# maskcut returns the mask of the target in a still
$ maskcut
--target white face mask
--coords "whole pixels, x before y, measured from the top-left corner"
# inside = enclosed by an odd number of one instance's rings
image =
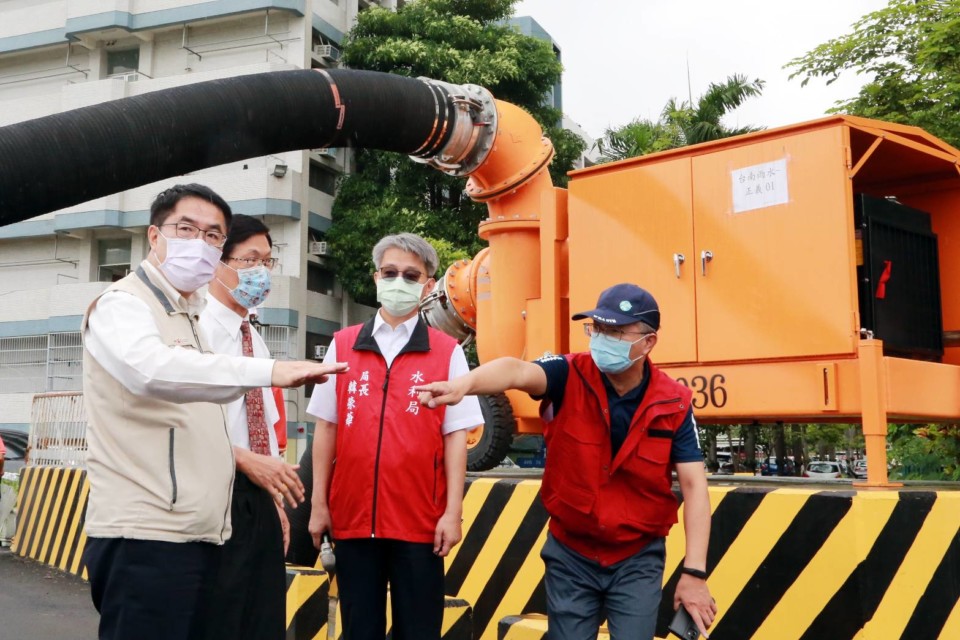
[[[425,285],[420,283],[407,283],[401,276],[390,279],[381,278],[377,280],[377,298],[386,312],[395,317],[402,317],[414,311],[418,306],[423,289]]]
[[[209,244],[201,238],[190,239],[168,238],[160,234],[166,243],[166,259],[159,264],[159,268],[178,291],[191,293],[207,284],[213,279],[216,268],[222,254],[222,250]]]

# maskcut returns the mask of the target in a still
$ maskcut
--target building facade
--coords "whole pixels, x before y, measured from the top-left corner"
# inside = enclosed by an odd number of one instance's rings
[[[143,260],[149,249],[145,239],[150,201],[163,188],[181,181],[203,182],[224,196],[236,212],[260,217],[270,226],[278,259],[272,294],[260,314],[265,338],[278,358],[316,357],[339,327],[367,319],[375,310],[355,303],[344,295],[327,260],[325,239],[337,178],[351,160],[346,149],[320,149],[255,158],[174,178],[0,228],[0,428],[28,429],[33,395],[39,392],[81,390],[80,320],[92,298]],[[210,79],[288,69],[329,67],[338,64],[340,43],[359,12],[374,4],[395,9],[398,0],[17,0],[0,3],[0,126],[119,98]],[[304,426],[306,399],[301,390],[288,392],[288,415],[293,428]]]
[[[80,322],[88,305],[102,290],[140,264],[150,250],[146,238],[150,203],[158,192],[177,182],[199,182],[210,186],[229,202],[235,212],[259,217],[270,227],[279,263],[273,274],[273,291],[259,314],[265,339],[277,358],[309,358],[321,356],[337,328],[368,319],[376,310],[353,302],[344,293],[327,258],[326,238],[337,180],[353,161],[348,149],[316,149],[254,158],[154,183],[0,228],[0,427],[28,431],[33,398],[36,393],[81,390]],[[326,68],[338,65],[341,43],[360,12],[376,5],[395,10],[404,0],[8,0],[0,3],[0,126],[107,101],[206,80],[287,69]],[[309,426],[304,411],[309,390],[286,391],[290,436],[302,439]],[[550,41],[559,58],[560,49],[548,34],[530,17],[511,21],[521,32]],[[544,99],[562,109],[560,83]]]

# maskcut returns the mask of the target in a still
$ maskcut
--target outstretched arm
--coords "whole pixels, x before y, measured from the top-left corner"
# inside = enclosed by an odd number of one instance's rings
[[[543,395],[547,388],[547,378],[543,369],[538,365],[515,358],[505,357],[491,361],[474,369],[467,374],[454,379],[415,387],[420,393],[420,403],[432,408],[442,405],[457,404],[465,395],[493,395],[509,389],[517,389],[533,395]]]

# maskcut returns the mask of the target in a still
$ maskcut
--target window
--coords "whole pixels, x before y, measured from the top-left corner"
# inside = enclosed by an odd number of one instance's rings
[[[46,372],[48,335],[27,336],[0,338],[0,393],[24,393],[45,391],[47,380]]]
[[[309,170],[309,187],[316,189],[333,196],[336,196],[336,185],[338,174],[326,168],[315,162],[311,162]]]
[[[128,74],[137,72],[139,67],[139,48],[107,52],[107,76]]]
[[[82,391],[82,349],[81,335],[80,331],[49,334],[47,366],[47,391]]]
[[[296,359],[297,350],[296,346],[297,338],[297,331],[296,327],[292,327],[279,325],[262,325],[257,327],[265,343],[271,354],[271,357],[278,360],[289,360]]]
[[[97,280],[103,282],[114,282],[122,278],[130,271],[131,263],[131,238],[105,239],[98,241],[98,273]]]
[[[309,291],[320,293],[327,295],[334,295],[335,279],[334,272],[320,265],[308,263],[308,270],[307,287]]]

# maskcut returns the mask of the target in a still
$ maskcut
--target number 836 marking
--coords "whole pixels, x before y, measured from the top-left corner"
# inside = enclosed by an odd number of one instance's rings
[[[702,375],[693,376],[689,381],[684,377],[677,377],[676,381],[693,390],[692,404],[695,409],[702,409],[709,405],[720,409],[727,403],[727,392],[725,386],[725,378],[723,374],[714,374],[708,378]]]

